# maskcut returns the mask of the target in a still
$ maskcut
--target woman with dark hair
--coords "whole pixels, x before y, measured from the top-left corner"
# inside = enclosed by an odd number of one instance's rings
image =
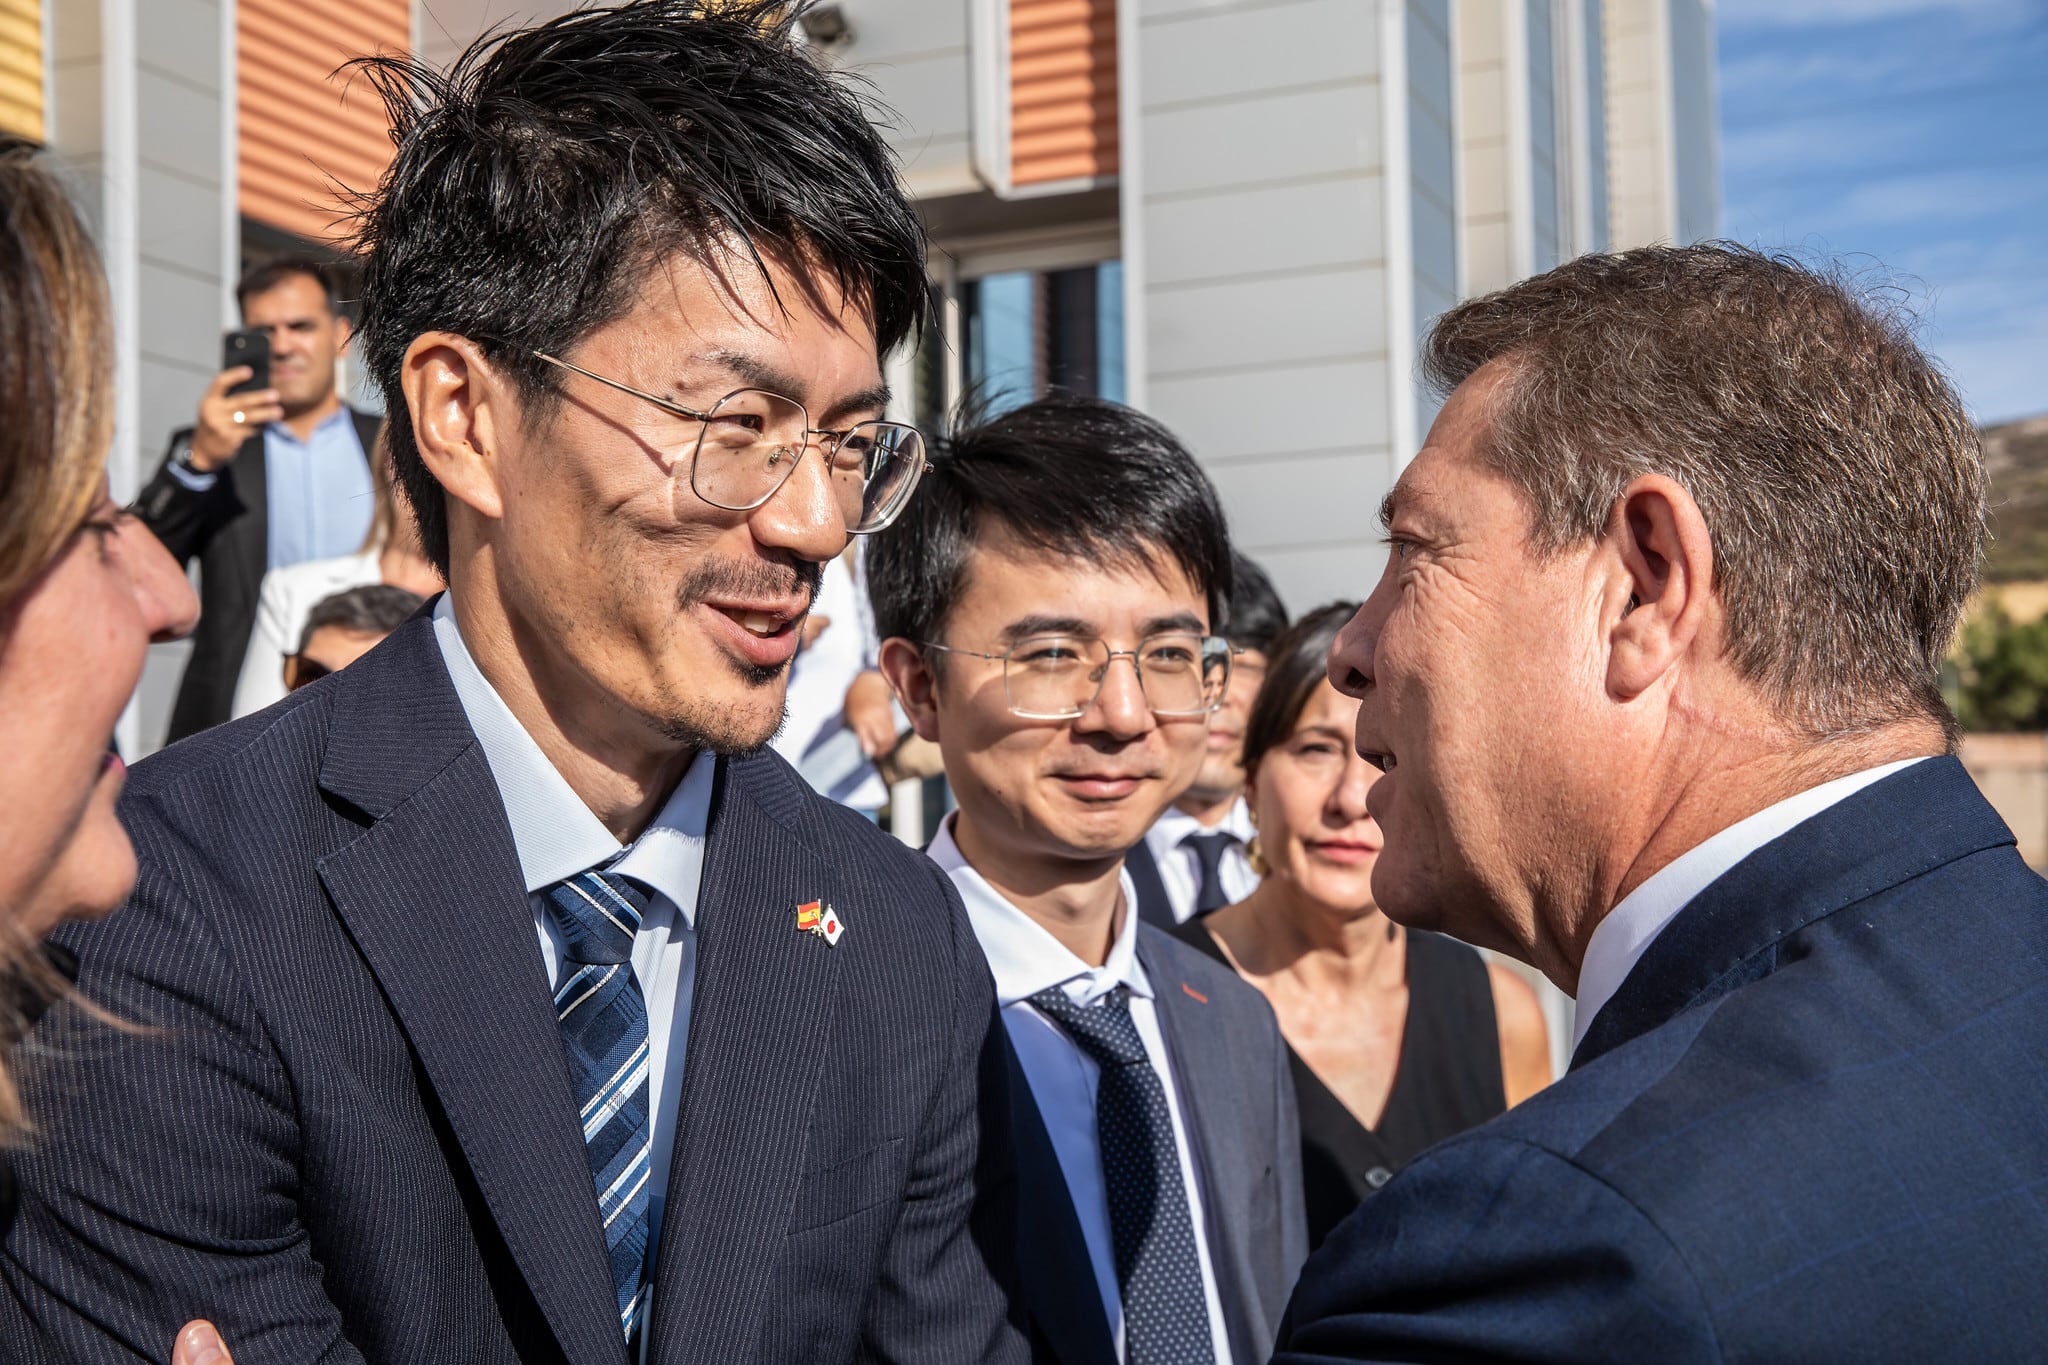
[[[103,915],[125,899],[137,874],[134,853],[114,810],[125,768],[110,746],[114,728],[140,676],[148,644],[186,634],[198,610],[186,578],[155,538],[111,499],[104,464],[112,425],[112,352],[106,287],[95,249],[57,183],[35,163],[29,145],[0,138],[0,709],[6,742],[0,760],[0,1003],[0,1235],[12,1224],[16,1195],[4,1148],[27,1129],[13,1068],[12,1046],[64,987],[74,962],[42,940],[62,919]]]
[[[1268,998],[1287,1041],[1301,1120],[1304,1184],[1311,1244],[1318,1245],[1357,1204],[1427,1146],[1491,1118],[1549,1082],[1549,1050],[1540,1008],[1530,985],[1458,941],[1396,925],[1377,909],[1370,885],[1382,833],[1366,811],[1365,794],[1378,774],[1355,753],[1353,740],[1359,703],[1338,693],[1324,675],[1327,650],[1357,604],[1333,602],[1304,616],[1276,639],[1243,737],[1246,795],[1258,832],[1252,856],[1264,879],[1251,897],[1180,926],[1181,938],[1229,965]]]

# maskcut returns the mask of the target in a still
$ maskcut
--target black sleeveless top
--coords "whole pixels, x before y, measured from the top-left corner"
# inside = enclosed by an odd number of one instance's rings
[[[1319,1246],[1336,1225],[1401,1167],[1431,1145],[1500,1115],[1506,1108],[1496,1017],[1486,965],[1475,949],[1441,935],[1409,929],[1405,937],[1409,1001],[1394,1081],[1377,1128],[1366,1128],[1290,1046],[1288,1052],[1300,1119],[1305,1203],[1311,1247]],[[1230,965],[1218,942],[1198,918],[1177,927],[1176,936],[1225,965]]]

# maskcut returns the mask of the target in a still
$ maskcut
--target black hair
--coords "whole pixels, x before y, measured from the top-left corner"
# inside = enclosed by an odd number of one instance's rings
[[[1232,585],[1222,632],[1236,647],[1266,652],[1276,638],[1290,623],[1285,607],[1266,573],[1257,563],[1241,553],[1232,552]]]
[[[920,329],[929,301],[922,229],[898,181],[894,159],[870,120],[871,104],[852,80],[833,75],[791,39],[804,5],[775,0],[637,0],[479,39],[444,73],[411,56],[380,56],[359,61],[385,102],[397,151],[378,188],[359,207],[355,241],[363,253],[361,353],[391,412],[406,411],[399,375],[405,350],[420,334],[439,329],[467,337],[514,380],[532,418],[545,416],[561,392],[556,374],[530,350],[560,354],[628,309],[648,272],[680,252],[718,271],[737,248],[743,268],[766,268],[764,253],[810,261],[849,297],[867,301],[882,354]],[[410,422],[392,423],[390,445],[399,483],[414,509],[427,556],[446,574],[449,536],[444,495],[419,457]]]
[[[341,591],[320,599],[311,609],[301,633],[296,653],[303,654],[319,629],[337,628],[354,633],[387,635],[419,611],[424,601],[421,596],[406,589],[384,584],[371,584]]]
[[[1265,754],[1289,738],[1316,687],[1327,678],[1327,658],[1335,637],[1360,608],[1357,602],[1337,601],[1315,608],[1294,622],[1269,643],[1267,673],[1246,717],[1241,763],[1249,773]]]
[[[339,316],[338,294],[334,269],[327,263],[308,255],[285,255],[260,261],[245,271],[237,283],[235,293],[238,309],[245,313],[250,298],[270,291],[288,279],[303,276],[311,279],[319,285],[330,314]]]
[[[1231,589],[1231,556],[1224,513],[1213,486],[1191,454],[1160,423],[1130,408],[1097,398],[1056,395],[1043,398],[987,421],[968,413],[934,449],[933,466],[895,524],[867,541],[866,568],[878,635],[933,642],[963,591],[972,547],[995,533],[1007,533],[1032,550],[1056,556],[1130,564],[1160,553],[1181,567],[1206,598],[1210,621],[1219,622]]]

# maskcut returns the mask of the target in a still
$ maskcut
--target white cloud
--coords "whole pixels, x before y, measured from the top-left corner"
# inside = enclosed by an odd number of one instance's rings
[[[1839,27],[1902,18],[1946,15],[1996,23],[2022,21],[2035,11],[2034,0],[1718,0],[1719,21],[1724,25],[1760,28]]]

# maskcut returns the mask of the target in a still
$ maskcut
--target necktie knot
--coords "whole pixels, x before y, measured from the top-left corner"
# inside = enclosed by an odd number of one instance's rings
[[[1102,1068],[1149,1063],[1149,1058],[1130,1014],[1127,987],[1119,984],[1095,1006],[1076,1004],[1057,986],[1030,997],[1031,1003],[1050,1018]]]
[[[578,964],[609,965],[628,961],[648,903],[647,894],[624,877],[592,870],[554,884],[546,893],[561,930],[564,957]]]
[[[1194,852],[1199,868],[1199,878],[1195,908],[1197,914],[1205,914],[1230,903],[1230,897],[1222,883],[1222,860],[1226,852],[1240,842],[1233,833],[1219,831],[1195,831],[1183,837],[1180,844]]]

